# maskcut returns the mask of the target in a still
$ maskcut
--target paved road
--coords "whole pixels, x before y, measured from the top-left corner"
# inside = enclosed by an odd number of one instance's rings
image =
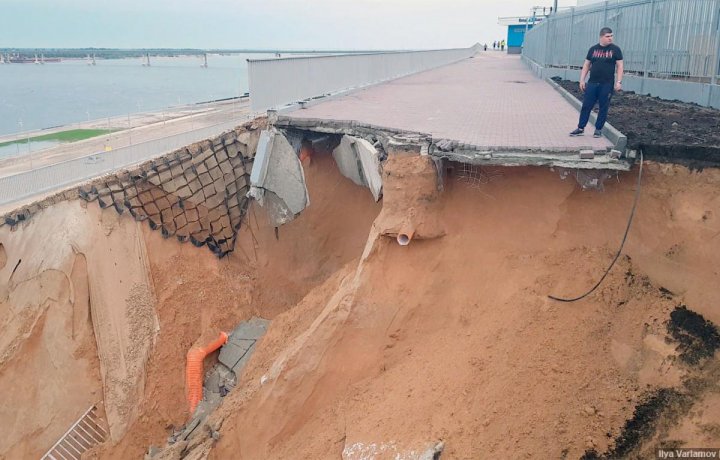
[[[448,139],[490,150],[572,151],[589,148],[598,151],[612,146],[606,138],[593,139],[591,128],[584,137],[572,138],[567,135],[578,123],[578,112],[560,94],[544,81],[536,78],[517,56],[482,51],[472,59],[380,84],[302,109],[282,114],[297,119],[311,118],[333,120],[352,120],[384,127],[401,129],[432,134],[434,139]]]
[[[97,120],[69,127],[63,127],[30,134],[35,135],[70,129],[86,128],[117,129],[110,136],[100,136],[82,141],[63,144],[52,148],[17,157],[0,160],[0,178],[67,160],[105,151],[107,147],[115,149],[201,128],[237,119],[238,123],[251,116],[248,99],[236,101],[226,101],[188,106],[161,112],[139,114],[102,120]],[[12,140],[12,136],[7,136],[0,141]]]

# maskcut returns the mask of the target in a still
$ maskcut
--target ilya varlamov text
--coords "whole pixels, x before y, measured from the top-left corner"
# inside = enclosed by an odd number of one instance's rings
[[[666,448],[658,448],[656,458],[661,459],[674,459],[691,458],[714,459],[720,459],[720,448],[676,448],[672,449]]]

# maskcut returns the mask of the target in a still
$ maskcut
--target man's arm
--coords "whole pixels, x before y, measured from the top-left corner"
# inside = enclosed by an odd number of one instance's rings
[[[587,59],[584,62],[581,72],[580,81],[580,90],[584,92],[586,88],[586,79],[589,71],[591,67],[591,61]]]
[[[616,64],[618,66],[616,67],[617,73],[617,77],[615,81],[615,91],[617,91],[621,90],[622,86],[623,85],[621,85],[624,72],[624,61],[622,60],[618,60]]]

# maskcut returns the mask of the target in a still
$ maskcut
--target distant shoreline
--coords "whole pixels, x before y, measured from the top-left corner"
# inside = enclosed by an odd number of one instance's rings
[[[85,59],[89,56],[93,56],[97,59],[108,59],[141,58],[147,55],[151,57],[174,57],[212,55],[264,54],[351,54],[396,51],[400,50],[285,50],[281,49],[275,50],[241,49],[175,49],[157,48],[139,49],[77,48],[0,48],[0,54],[34,59],[35,55],[42,56],[46,59],[57,58],[66,60],[77,59]]]

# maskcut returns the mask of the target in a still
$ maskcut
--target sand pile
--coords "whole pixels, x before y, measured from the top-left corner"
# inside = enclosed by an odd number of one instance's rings
[[[93,458],[140,458],[150,445],[163,445],[171,431],[187,421],[183,373],[185,352],[208,330],[227,329],[255,315],[273,320],[237,386],[209,420],[206,434],[175,448],[177,456],[221,458],[422,458],[442,448],[442,458],[477,458],[490,454],[529,458],[578,458],[620,451],[638,407],[653,407],[635,425],[642,436],[624,452],[641,452],[669,439],[697,446],[720,445],[716,357],[683,360],[682,333],[674,337],[667,325],[681,304],[720,325],[717,261],[720,256],[720,171],[691,172],[680,166],[647,165],[640,204],[624,255],[599,290],[582,301],[568,304],[551,301],[546,295],[573,296],[582,293],[602,275],[623,235],[634,192],[634,172],[607,183],[605,192],[582,192],[571,177],[563,181],[556,172],[534,168],[509,168],[487,171],[488,182],[476,187],[459,181],[455,169],[447,169],[442,193],[431,187],[435,179],[421,159],[392,157],[385,166],[386,197],[376,205],[369,191],[340,176],[330,156],[315,156],[304,164],[312,205],[293,222],[275,231],[266,221],[263,209],[252,207],[234,253],[220,261],[208,252],[166,239],[122,215],[111,228],[128,228],[146,255],[143,264],[154,313],[121,330],[148,331],[140,342],[149,345],[143,374],[125,433],[87,455]],[[103,363],[92,365],[88,331],[60,345],[79,348],[87,359],[87,387],[109,394],[97,378]],[[43,431],[38,417],[34,431],[19,428],[0,453],[28,453],[30,433]],[[14,336],[16,357],[31,352],[33,343],[17,324],[12,330],[3,324],[1,345]],[[33,301],[33,318],[40,317],[45,297],[52,297],[49,312],[68,304],[60,276],[53,294]],[[7,261],[1,273],[4,283],[23,251],[2,234]],[[400,247],[393,236],[408,223],[418,231],[409,246]],[[83,272],[67,254],[59,265],[72,281]],[[19,359],[0,362],[3,377],[20,375]],[[50,379],[40,378],[24,388],[32,394],[48,391]],[[116,308],[122,313],[139,292],[130,285]],[[93,300],[94,259],[85,250],[90,296]],[[8,296],[2,308],[25,311],[28,307]],[[9,421],[36,402],[10,406]],[[58,336],[70,330],[46,322],[43,330]],[[100,223],[110,211],[77,208],[80,213],[97,213]],[[79,403],[67,404],[55,412],[69,414]],[[712,332],[700,346],[712,350]],[[97,289],[117,290],[119,282]],[[72,289],[84,293],[81,280]],[[45,261],[32,269],[42,273]]]
[[[109,213],[103,213],[96,207],[85,209],[77,201],[61,203],[45,210],[25,226],[12,232],[8,225],[0,229],[0,238],[7,260],[0,273],[0,313],[0,388],[6,401],[0,409],[3,435],[0,445],[0,457],[13,458],[40,457],[91,404],[104,401],[105,417],[110,423],[110,435],[114,440],[122,437],[135,413],[135,401],[142,392],[145,378],[145,361],[154,341],[156,324],[151,281],[147,277],[145,247],[136,224]]]
[[[632,173],[624,176],[604,193],[581,192],[573,182],[563,182],[549,170],[507,169],[480,190],[459,184],[450,177],[435,206],[447,233],[441,238],[415,241],[405,248],[371,230],[364,256],[342,279],[310,293],[299,306],[276,319],[245,377],[246,392],[231,395],[215,421],[221,437],[210,458],[418,458],[442,441],[447,458],[477,458],[491,453],[526,458],[578,458],[585,454],[612,452],[618,441],[630,437],[625,422],[633,418],[637,406],[659,391],[694,392],[692,400],[668,398],[666,405],[656,403],[655,419],[642,419],[640,442],[626,447],[625,453],[654,448],[660,440],[708,446],[718,444],[717,379],[713,379],[713,361],[700,368],[678,359],[677,343],[669,340],[667,321],[681,302],[717,323],[720,292],[708,288],[719,281],[715,261],[720,253],[720,199],[715,191],[720,177],[716,170],[695,174],[681,168],[650,165],[635,226],[622,259],[600,289],[580,303],[562,304],[547,299],[546,295],[578,295],[595,282],[609,263],[625,228],[634,189]],[[293,324],[310,312],[316,319],[307,329]],[[684,433],[663,427],[678,419],[684,417]],[[683,382],[690,375],[704,383],[688,391]]]
[[[381,207],[365,197],[366,191],[347,182],[334,168],[331,157],[317,160],[306,169],[315,198],[313,209],[306,212],[302,223],[275,233],[260,213],[252,213],[235,252],[221,261],[207,251],[165,239],[146,225],[91,204],[73,201],[52,205],[13,231],[6,225],[0,232],[0,274],[2,299],[0,303],[0,389],[13,400],[0,409],[4,434],[0,447],[1,458],[40,457],[90,405],[104,400],[114,440],[86,455],[107,458],[140,458],[151,444],[164,445],[171,427],[183,425],[188,417],[184,391],[185,352],[205,333],[232,329],[241,321],[256,315],[270,319],[291,307],[360,252],[367,236],[367,230]],[[338,215],[341,209],[353,211],[347,219],[327,219],[327,215]],[[334,199],[337,194],[348,198],[350,205]]]
[[[220,260],[207,251],[163,239],[159,233],[142,226],[144,239],[147,245],[150,270],[156,293],[156,309],[160,325],[156,347],[148,360],[145,391],[138,404],[139,416],[120,443],[104,445],[87,456],[98,458],[140,458],[150,445],[164,445],[170,432],[185,423],[189,415],[185,398],[185,354],[196,342],[203,343],[202,334],[216,336],[219,330],[230,331],[240,322],[255,316],[271,319],[293,307],[311,290],[331,276],[361,250],[367,236],[367,230],[381,207],[365,196],[366,191],[349,182],[336,171],[331,158],[321,158],[306,166],[306,174],[310,179],[310,190],[314,197],[313,206],[295,226],[279,229],[277,236],[260,209],[250,212],[248,225],[244,226],[235,252]],[[341,214],[341,210],[350,214],[344,219],[327,218]],[[337,201],[336,196],[347,197],[347,202]]]

